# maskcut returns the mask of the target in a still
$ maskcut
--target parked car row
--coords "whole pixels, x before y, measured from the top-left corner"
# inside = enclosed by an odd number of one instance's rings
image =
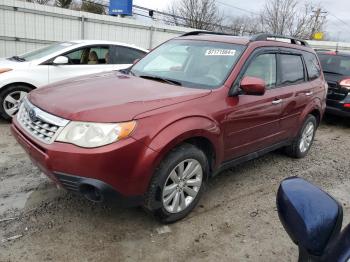
[[[197,204],[204,191],[206,181],[223,170],[271,151],[283,147],[288,155],[297,158],[305,157],[313,142],[316,131],[326,107],[327,86],[316,53],[302,40],[290,39],[291,43],[270,40],[270,35],[261,35],[251,38],[238,38],[226,35],[197,31],[189,33],[166,42],[148,54],[129,69],[122,72],[112,71],[89,75],[55,83],[32,91],[23,101],[12,125],[12,133],[41,170],[59,185],[96,202],[105,201],[141,205],[164,223],[174,222],[187,216]],[[83,50],[78,57],[68,56],[72,63],[77,63],[85,58]],[[54,60],[68,57],[56,54]]]
[[[146,50],[109,42],[75,41],[57,44],[22,56],[9,58],[0,71],[0,77],[9,84],[2,85],[0,96],[3,106],[0,112],[7,119],[13,118],[12,133],[38,167],[59,186],[95,202],[109,201],[113,203],[142,206],[163,223],[172,223],[185,217],[195,208],[203,193],[208,179],[237,164],[260,156],[281,147],[290,157],[303,158],[308,154],[325,110],[348,117],[350,110],[350,55],[339,52],[320,51],[316,54],[305,41],[293,38],[263,34],[250,38],[239,38],[228,35],[197,31],[188,33],[166,42],[145,56]],[[349,257],[349,226],[341,232],[342,206],[324,192],[300,178],[288,178],[281,183],[277,196],[277,206],[280,219],[290,237],[299,247],[299,261],[347,261]],[[291,42],[274,41],[280,38]],[[31,90],[49,84],[47,87]]]
[[[18,111],[20,103],[27,93],[34,89],[59,81],[83,75],[116,70],[125,69],[131,66],[134,61],[143,57],[147,52],[147,50],[126,44],[106,41],[83,40],[79,41],[60,42],[29,53],[0,60],[0,115],[9,121]]]

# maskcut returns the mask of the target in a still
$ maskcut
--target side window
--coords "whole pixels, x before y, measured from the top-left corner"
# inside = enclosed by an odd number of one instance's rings
[[[304,73],[304,65],[303,67],[302,57],[298,55],[293,55],[282,54],[280,55],[281,69],[281,83],[282,85],[287,84],[296,84],[304,81],[305,78]]]
[[[321,74],[321,68],[319,64],[318,60],[314,54],[309,53],[305,53],[304,56],[305,61],[308,73],[308,76],[310,80],[313,80],[318,78]]]
[[[88,65],[89,64],[108,64],[109,48],[108,46],[102,46],[98,47],[91,47],[89,51]]]
[[[244,75],[245,76],[257,77],[262,79],[265,81],[266,85],[267,88],[270,89],[276,86],[276,74],[277,70],[276,61],[276,55],[274,54],[263,54],[254,58],[254,59],[249,65]]]
[[[82,64],[83,61],[81,60],[82,58],[83,53],[85,52],[85,48],[81,48],[81,49],[76,50],[66,54],[64,56],[68,57],[70,64]]]
[[[70,65],[89,65],[104,64],[108,63],[108,59],[109,47],[107,46],[92,46],[90,47],[86,47],[79,49],[73,51],[69,53],[66,53],[64,56],[68,57]]]
[[[112,46],[112,51],[109,56],[110,56],[110,63],[115,64],[133,64],[133,62],[137,59],[141,59],[145,54],[145,52],[135,49],[127,47],[119,46]]]

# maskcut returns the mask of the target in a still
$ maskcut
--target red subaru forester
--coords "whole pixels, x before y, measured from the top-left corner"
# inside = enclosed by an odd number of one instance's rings
[[[186,216],[197,204],[203,192],[207,179],[236,164],[251,159],[278,148],[284,147],[289,155],[300,158],[307,154],[312,144],[316,130],[324,112],[327,86],[314,51],[302,40],[278,36],[260,35],[250,38],[239,38],[228,35],[197,31],[189,33],[166,42],[147,55],[126,72],[111,72],[82,77],[59,83],[31,92],[23,103],[12,125],[13,134],[39,168],[57,184],[68,190],[79,193],[93,201],[111,200],[120,203],[142,205],[165,223],[174,222]]]

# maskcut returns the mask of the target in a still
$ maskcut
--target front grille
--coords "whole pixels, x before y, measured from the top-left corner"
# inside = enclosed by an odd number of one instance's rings
[[[21,126],[33,137],[47,144],[51,144],[55,139],[63,128],[67,125],[69,121],[55,116],[47,113],[38,108],[33,105],[26,99],[25,99],[17,115],[17,119]]]
[[[341,101],[345,99],[348,93],[349,92],[346,92],[342,89],[341,88],[336,82],[328,82],[328,87],[329,85],[327,98],[328,100],[337,101]]]

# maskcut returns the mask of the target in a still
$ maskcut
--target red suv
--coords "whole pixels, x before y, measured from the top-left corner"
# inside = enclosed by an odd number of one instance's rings
[[[259,35],[252,38],[239,38],[232,36],[198,31],[189,33],[166,42],[138,62],[127,72],[111,72],[82,77],[59,83],[31,92],[21,106],[19,112],[12,125],[13,134],[28,153],[35,164],[48,176],[63,188],[79,193],[93,201],[113,200],[119,203],[142,205],[165,223],[173,222],[186,216],[197,204],[203,192],[207,179],[240,162],[252,159],[283,146],[291,156],[301,158],[307,154],[313,141],[316,130],[324,112],[327,86],[314,51],[301,40],[265,35]]]

